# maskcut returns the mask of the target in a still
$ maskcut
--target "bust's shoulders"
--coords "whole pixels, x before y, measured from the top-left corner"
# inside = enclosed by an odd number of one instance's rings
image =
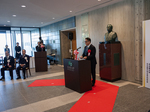
[[[116,34],[116,32],[112,31],[111,34]]]

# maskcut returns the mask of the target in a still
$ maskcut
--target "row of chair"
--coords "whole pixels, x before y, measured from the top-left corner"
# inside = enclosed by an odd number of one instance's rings
[[[26,67],[26,75],[28,78],[28,70],[31,77],[30,64],[30,57],[28,62],[29,63],[29,67]],[[12,70],[16,70],[16,66],[18,62],[16,62],[16,58],[14,58],[14,69]],[[2,66],[3,64],[3,57],[2,59]],[[7,70],[9,70],[8,68]]]

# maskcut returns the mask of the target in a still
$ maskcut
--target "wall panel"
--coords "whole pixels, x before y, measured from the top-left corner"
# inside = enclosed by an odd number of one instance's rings
[[[104,41],[104,36],[107,31],[106,26],[107,28],[107,24],[111,24],[115,27],[113,29],[116,33],[117,31],[119,41],[121,41],[122,45],[122,79],[131,81],[139,83],[141,83],[142,79],[141,80],[142,74],[142,60],[141,55],[142,51],[141,47],[142,45],[141,41],[142,35],[142,23],[144,14],[143,10],[144,6],[144,0],[125,0],[115,4],[105,7],[89,12],[89,17],[88,15],[89,23],[89,31],[90,37],[92,40],[92,44],[96,46],[97,52],[96,57],[98,62],[96,72],[99,73],[99,47],[98,49],[99,42]],[[81,44],[81,15],[76,16],[77,40],[77,46],[78,48]]]

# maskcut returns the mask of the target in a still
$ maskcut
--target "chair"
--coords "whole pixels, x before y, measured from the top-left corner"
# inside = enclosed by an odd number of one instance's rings
[[[31,77],[30,65],[30,56],[29,58],[29,62],[28,60],[29,66],[30,67],[26,67],[26,75],[28,79],[28,72],[27,72],[28,70]],[[21,69],[22,71],[22,68]]]
[[[52,65],[56,64],[57,66],[57,49],[52,49],[51,51],[51,55],[50,53],[49,56],[50,64]]]

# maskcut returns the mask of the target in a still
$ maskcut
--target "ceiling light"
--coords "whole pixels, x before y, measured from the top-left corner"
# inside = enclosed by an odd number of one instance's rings
[[[43,24],[43,22],[40,23]]]
[[[71,10],[70,12],[72,12]]]
[[[55,19],[54,17],[53,19]]]
[[[21,5],[21,7],[25,8],[26,6],[25,5]]]
[[[9,22],[11,21],[6,21]]]
[[[100,1],[102,0],[97,0]]]
[[[6,26],[5,24],[4,26]]]
[[[34,25],[33,27],[35,27]]]
[[[14,17],[16,17],[16,15],[11,15]]]

